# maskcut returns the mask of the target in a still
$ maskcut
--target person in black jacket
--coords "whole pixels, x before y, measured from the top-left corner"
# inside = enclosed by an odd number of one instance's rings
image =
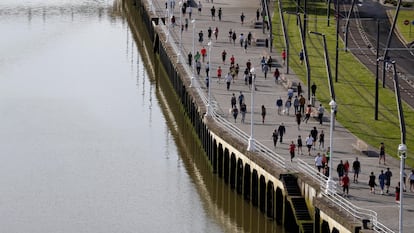
[[[286,132],[286,129],[283,122],[282,122],[278,128],[279,136],[280,139],[280,143],[283,143],[283,136]]]

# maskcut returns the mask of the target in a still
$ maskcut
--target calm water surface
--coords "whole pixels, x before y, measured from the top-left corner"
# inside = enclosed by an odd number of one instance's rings
[[[115,3],[109,0],[0,0],[0,127],[0,232],[11,233],[50,233],[155,232],[245,232],[271,231],[274,226],[266,226],[266,220],[253,212],[248,205],[240,208],[241,214],[227,201],[235,199],[221,183],[214,183],[215,177],[199,177],[198,167],[182,157],[185,150],[178,148],[174,135],[168,127],[156,94],[156,88],[149,78],[126,21],[113,7]],[[266,230],[257,230],[257,224],[264,225]],[[219,198],[210,196],[213,191]],[[208,185],[215,187],[212,192]]]

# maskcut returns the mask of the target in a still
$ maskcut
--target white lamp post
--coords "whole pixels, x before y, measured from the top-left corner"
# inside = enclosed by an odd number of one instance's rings
[[[326,192],[327,193],[335,193],[335,184],[336,184],[332,177],[333,177],[332,171],[333,155],[333,130],[335,118],[335,110],[337,106],[336,102],[332,99],[329,104],[329,105],[331,108],[331,113],[330,132],[330,138],[329,165],[329,176],[327,181]]]
[[[167,25],[167,30],[166,41],[167,43],[169,39],[170,29],[170,20],[169,7],[169,3],[167,6],[166,15],[166,19],[165,21]]]
[[[180,63],[181,58],[182,46],[182,32],[183,34],[182,25],[182,6],[183,2],[181,0],[179,3],[180,12],[179,23],[180,38],[179,36],[179,50],[177,54],[177,63]]]
[[[211,83],[210,73],[211,67],[211,49],[212,43],[210,40],[208,43],[208,64],[209,68],[208,83],[208,96],[207,111],[205,116],[211,116]]]
[[[196,22],[194,18],[192,21],[191,19],[192,26],[193,24],[192,30],[193,28],[192,35],[192,55],[195,56],[195,22]],[[191,78],[191,82],[190,86],[191,88],[194,84],[193,81],[194,83],[195,70],[196,64],[195,59],[192,65],[193,74]]]
[[[254,131],[254,123],[253,119],[254,111],[254,100],[255,82],[255,69],[253,66],[250,70],[250,72],[252,76],[251,102],[251,113],[250,128],[251,132],[250,137],[248,141],[248,146],[247,150],[250,151],[255,151]]]
[[[399,156],[401,160],[400,165],[400,190],[399,194],[400,196],[399,223],[399,233],[403,233],[403,194],[404,182],[403,178],[404,174],[404,168],[406,156],[407,146],[404,144],[400,144],[398,148],[398,156]]]

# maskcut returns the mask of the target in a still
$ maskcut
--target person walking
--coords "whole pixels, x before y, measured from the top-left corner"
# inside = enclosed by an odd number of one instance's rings
[[[219,84],[222,76],[222,70],[220,65],[217,70],[217,77],[218,79],[217,81]]]
[[[234,65],[235,63],[235,58],[233,54],[230,58],[230,65]]]
[[[243,103],[240,105],[240,109],[241,117],[242,115],[241,123],[245,123],[245,117],[247,109],[246,105],[247,104]]]
[[[300,152],[300,155],[303,155],[302,147],[303,145],[302,139],[300,134],[299,136],[298,134],[297,143],[298,155]]]
[[[235,31],[233,31],[232,36],[232,38],[234,46],[235,46],[235,43],[237,35],[236,35]]]
[[[241,12],[240,18],[242,26],[244,23],[244,21],[245,17],[244,12]]]
[[[401,192],[400,182],[398,182],[397,186],[395,188],[395,197],[396,203],[399,203],[400,201],[400,190]]]
[[[299,111],[299,107],[300,103],[299,105],[299,100],[297,96],[296,95],[293,101],[293,104],[295,113],[296,115]]]
[[[218,34],[219,32],[218,27],[216,27],[213,33],[215,37],[215,38],[217,42]]]
[[[284,48],[281,53],[282,60],[282,64],[285,65],[286,57],[286,51]]]
[[[302,120],[301,121],[302,116],[300,112],[298,112],[300,111],[296,112],[295,116],[298,129],[299,131],[300,129],[300,124]]]
[[[294,141],[291,141],[291,143],[289,147],[290,157],[292,163],[293,159],[295,156],[296,144],[295,146]]]
[[[279,68],[276,68],[273,74],[274,79],[276,84],[278,84],[280,75],[280,73],[278,69]]]
[[[342,160],[340,160],[340,162],[337,166],[337,172],[339,180],[340,181],[341,181],[343,176],[344,176],[345,172],[344,165]]]
[[[286,132],[286,129],[283,122],[279,125],[278,129],[280,141],[280,143],[283,143],[283,137]]]
[[[303,121],[306,123],[307,123],[310,118],[310,117],[312,110],[311,105],[308,105],[305,112],[305,117]]]
[[[324,139],[325,137],[324,132],[322,129],[321,132],[319,135],[319,144],[318,148],[321,149],[321,148],[324,149]]]
[[[236,101],[237,103],[235,95],[233,92],[231,99],[231,109],[233,109],[236,105]]]
[[[188,63],[191,68],[192,65],[193,56],[191,52],[191,50],[188,54]]]
[[[375,178],[374,172],[370,172],[372,173],[370,174],[368,184],[370,188],[370,193],[375,194],[375,186],[377,186],[377,185],[375,181],[376,177]]]
[[[228,92],[230,90],[231,80],[232,82],[232,77],[230,73],[231,72],[228,72],[225,78],[226,84],[226,88]]]
[[[262,105],[261,109],[262,123],[263,124],[264,124],[266,113],[266,109],[264,105]]]
[[[388,167],[386,172],[385,173],[386,178],[385,182],[386,188],[386,192],[388,195],[389,191],[389,188],[391,184],[391,182],[392,172],[391,172],[389,167]]]
[[[300,111],[302,115],[304,115],[305,109],[306,99],[302,96],[304,95],[300,95],[299,102],[299,111]]]
[[[241,106],[244,102],[244,95],[241,90],[240,93],[238,97],[239,105],[241,109]]]
[[[197,6],[198,8],[198,14],[201,15],[202,9],[202,4],[200,0]]]
[[[222,19],[222,8],[220,7],[218,11],[218,16],[220,22]]]
[[[236,124],[236,120],[238,115],[238,110],[235,104],[232,110],[232,112],[234,119],[234,121]]]
[[[226,57],[227,53],[226,50],[223,50],[221,55],[222,57],[222,61],[224,65],[226,61]]]
[[[288,98],[285,103],[285,111],[284,109],[285,114],[289,116],[291,105],[291,98]]]
[[[318,129],[317,131],[316,127],[312,127],[314,128],[310,131],[310,135],[312,136],[313,140],[313,146],[312,144],[314,151],[316,148],[316,142],[318,138]]]
[[[206,77],[207,76],[209,76],[209,72],[210,68],[209,62],[207,62],[205,66]]]
[[[312,87],[311,85],[311,90],[312,96],[315,96],[316,95],[316,91],[317,87],[315,83],[313,81]]]
[[[302,66],[304,58],[304,53],[302,49],[299,54],[300,63]]]
[[[319,124],[322,125],[324,112],[324,108],[321,103],[318,109],[318,114]]]
[[[297,89],[298,96],[299,95],[301,95],[302,91],[302,87],[300,82],[298,82]]]
[[[306,145],[308,150],[308,155],[311,156],[311,150],[313,143],[313,138],[310,134],[305,140]]]
[[[414,170],[412,170],[410,176],[409,175],[410,185],[410,192],[414,192]]]
[[[201,67],[201,63],[198,59],[196,62],[196,68],[197,76],[200,76]]]
[[[282,108],[283,104],[283,99],[282,101],[281,97],[279,97],[276,102],[276,104],[278,115],[282,114],[281,113]]]
[[[201,45],[203,42],[203,35],[204,35],[202,30],[201,30],[198,35],[199,35],[199,40],[198,40]],[[203,61],[204,63],[204,58]]]
[[[209,27],[207,33],[208,31],[208,37],[209,41],[211,41],[212,33],[213,32],[211,27]]]
[[[353,166],[352,164],[354,174],[353,181],[354,183],[358,183],[358,179],[361,168],[361,165],[358,159],[358,157],[356,157],[354,163],[353,161]]]
[[[341,185],[343,189],[343,195],[344,197],[348,197],[349,193],[349,185],[350,181],[347,173],[346,172],[342,178],[341,183]]]
[[[275,148],[276,148],[278,139],[278,133],[277,129],[274,129],[273,134],[272,132],[272,136],[274,147]]]
[[[380,186],[381,191],[381,195],[384,195],[384,190],[386,177],[382,169],[381,172],[378,178]]]
[[[319,152],[318,154],[317,152],[317,155],[314,160],[315,160],[315,165],[317,168],[319,173],[320,172],[321,172],[322,167],[323,169],[322,157]]]
[[[379,152],[379,165],[381,162],[382,159],[383,161],[384,166],[385,164],[385,146],[383,142],[380,143]]]
[[[205,58],[207,54],[207,51],[205,47],[203,45],[203,47],[200,51],[202,58],[202,62],[204,63],[205,62]],[[201,37],[202,39],[202,36]]]
[[[211,14],[211,16],[212,20],[216,20],[215,19],[216,10],[214,6],[212,6],[211,10],[210,8]]]

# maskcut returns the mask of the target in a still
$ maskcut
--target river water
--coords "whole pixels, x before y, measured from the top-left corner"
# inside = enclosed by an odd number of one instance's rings
[[[208,163],[198,157],[192,158],[193,151],[179,145],[184,145],[164,114],[156,86],[149,76],[141,56],[138,52],[127,22],[120,12],[115,11],[113,0],[1,0],[0,5],[0,140],[0,232],[15,233],[43,233],[164,232],[176,233],[189,232],[281,232],[279,228],[235,194],[215,176],[211,174]]]

